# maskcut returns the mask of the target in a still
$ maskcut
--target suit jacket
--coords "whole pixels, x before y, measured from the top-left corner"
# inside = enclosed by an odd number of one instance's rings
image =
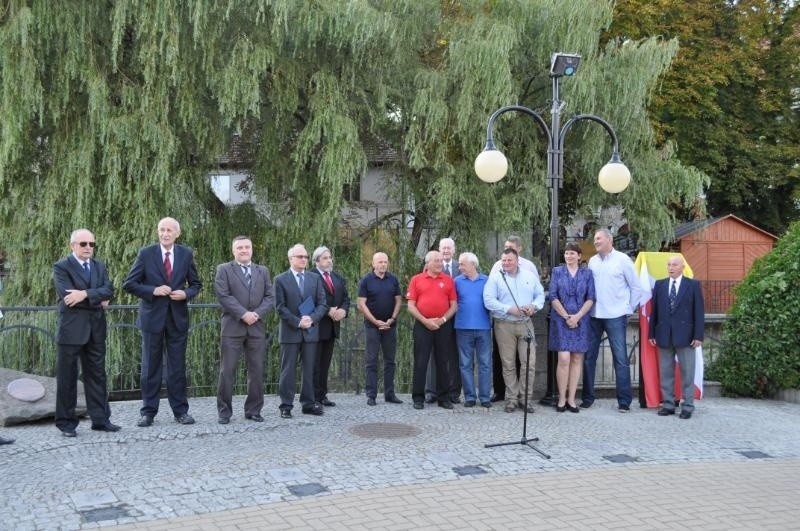
[[[132,267],[123,284],[123,290],[140,298],[139,313],[137,324],[144,332],[159,333],[164,330],[169,309],[175,326],[180,330],[188,331],[189,324],[188,311],[188,302],[198,294],[202,287],[195,265],[192,250],[186,246],[175,244],[173,248],[173,268],[170,282],[167,282],[160,244],[141,248]],[[167,296],[154,296],[153,291],[157,286],[168,284],[174,290],[185,290],[186,300],[174,301]]]
[[[218,265],[215,278],[215,292],[217,300],[222,308],[221,335],[229,337],[260,336],[265,337],[265,327],[264,320],[269,311],[274,309],[273,289],[268,268],[251,262],[250,269],[252,283],[248,286],[241,266],[235,261]],[[248,311],[256,312],[260,318],[257,322],[249,326],[240,319]]]
[[[280,318],[279,337],[280,343],[289,343],[314,342],[319,341],[319,329],[318,324],[328,310],[325,297],[322,278],[318,275],[313,275],[306,271],[304,277],[304,290],[301,294],[293,271],[290,269],[274,277],[274,297],[276,310]],[[315,308],[310,316],[314,324],[311,328],[303,330],[298,327],[301,316],[298,307],[309,296],[315,304]]]
[[[324,279],[317,268],[313,268],[309,272],[319,276],[324,288],[326,300],[326,304],[328,308],[337,307],[342,309],[349,314],[350,301],[347,290],[346,282],[344,278],[334,271],[330,273],[331,280],[334,287],[334,292],[330,293]],[[319,340],[328,340],[339,337],[340,326],[341,322],[332,320],[326,313],[319,324]]]
[[[655,339],[659,348],[688,347],[694,339],[703,341],[704,335],[704,304],[700,282],[684,276],[681,281],[677,295],[674,309],[670,309],[669,299],[670,277],[656,281],[653,292],[653,299],[649,330],[649,339]]]
[[[92,334],[99,340],[105,341],[107,329],[105,313],[100,301],[111,300],[113,296],[113,289],[104,263],[94,259],[90,259],[90,282],[86,281],[81,264],[71,255],[53,264],[53,278],[58,299],[58,326],[56,336],[56,343],[68,345],[83,345],[88,343]],[[86,290],[88,297],[83,301],[71,307],[65,304],[63,300],[69,289]]]

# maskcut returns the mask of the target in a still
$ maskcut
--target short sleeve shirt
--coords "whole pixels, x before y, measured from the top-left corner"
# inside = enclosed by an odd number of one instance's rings
[[[427,272],[423,272],[411,278],[406,297],[407,299],[415,301],[418,310],[425,318],[435,318],[442,317],[450,307],[450,301],[456,301],[457,297],[452,277],[445,274],[440,274],[435,277],[430,276]]]

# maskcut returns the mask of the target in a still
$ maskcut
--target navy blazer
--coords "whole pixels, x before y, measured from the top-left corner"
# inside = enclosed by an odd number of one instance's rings
[[[90,259],[90,282],[86,281],[81,264],[71,255],[53,264],[53,278],[58,299],[58,326],[56,336],[56,343],[68,345],[86,345],[93,333],[96,339],[104,344],[107,330],[106,317],[100,302],[112,300],[113,288],[104,263],[94,259]],[[69,289],[76,290],[86,290],[88,297],[70,308],[63,300]]]
[[[328,310],[326,303],[322,277],[305,272],[304,279],[304,291],[301,295],[294,272],[290,269],[276,276],[274,280],[274,297],[276,310],[280,318],[279,337],[279,343],[319,342],[319,329],[318,324]],[[315,304],[315,310],[309,315],[314,323],[310,328],[303,330],[299,328],[300,317],[299,306],[309,296]]]
[[[317,268],[312,268],[309,272],[320,277],[323,285],[328,308],[335,307],[345,310],[346,314],[349,313],[350,303],[345,279],[336,272],[330,272],[331,281],[334,287],[334,291],[332,294],[328,289],[324,279]],[[339,334],[341,321],[334,321],[326,313],[319,324],[319,340],[328,340],[339,337]]]
[[[180,331],[188,331],[189,326],[188,309],[188,302],[198,294],[202,287],[195,264],[192,250],[186,246],[175,244],[173,248],[173,268],[170,282],[167,282],[161,251],[160,243],[140,249],[132,267],[123,284],[123,290],[140,298],[139,313],[137,324],[142,331],[150,333],[161,333],[166,325],[168,310],[170,310],[174,324]],[[181,301],[175,301],[166,296],[155,296],[153,292],[155,288],[162,285],[168,285],[174,290],[184,290],[187,298]]]
[[[681,281],[677,296],[674,310],[670,310],[669,293],[671,279],[669,277],[656,281],[653,292],[652,309],[649,322],[649,339],[655,339],[659,348],[688,347],[693,340],[704,340],[704,304],[701,286],[698,281],[684,276]]]

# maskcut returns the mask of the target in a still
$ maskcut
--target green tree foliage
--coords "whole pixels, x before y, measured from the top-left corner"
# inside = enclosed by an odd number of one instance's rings
[[[777,234],[782,233],[791,221],[800,218],[800,101],[798,95],[800,64],[800,6],[795,2],[775,0],[701,0],[690,2],[679,0],[621,0],[616,3],[613,24],[602,39],[612,42],[641,39],[653,35],[679,39],[680,51],[658,86],[649,109],[660,143],[676,143],[678,157],[683,164],[695,167],[712,177],[707,197],[709,214],[716,215],[733,213]]]
[[[66,251],[67,234],[78,225],[95,230],[118,286],[139,246],[153,240],[156,219],[169,214],[182,221],[185,242],[195,247],[207,284],[215,264],[228,258],[228,241],[235,232],[251,232],[267,245],[262,259],[275,269],[285,268],[284,251],[293,241],[337,243],[342,187],[365,171],[364,143],[377,136],[388,141],[403,154],[391,186],[406,193],[415,235],[434,224],[459,240],[459,248],[480,248],[486,230],[509,231],[548,223],[543,161],[545,145],[534,124],[522,116],[501,120],[496,137],[514,165],[508,179],[489,187],[476,179],[471,165],[482,144],[487,114],[502,105],[517,102],[547,111],[549,55],[556,50],[582,53],[584,62],[578,76],[565,81],[562,94],[570,112],[595,113],[609,120],[620,133],[624,158],[635,174],[631,189],[613,199],[596,187],[596,172],[609,157],[609,139],[597,125],[576,126],[567,140],[567,187],[572,190],[570,209],[587,211],[603,203],[620,202],[636,230],[649,242],[659,242],[674,222],[667,203],[691,204],[702,186],[702,176],[681,166],[667,149],[656,150],[645,110],[650,92],[676,53],[676,42],[657,39],[598,47],[600,32],[611,23],[612,1],[344,1],[269,1],[184,0],[63,3],[40,0],[8,0],[0,11],[0,174],[2,243],[15,270],[6,301],[51,303],[50,264]],[[254,139],[254,190],[269,205],[270,223],[255,218],[242,228],[211,194],[206,175],[235,133]]]
[[[736,291],[736,302],[731,310],[723,332],[723,354],[711,368],[712,376],[721,381],[726,391],[740,395],[758,397],[768,397],[781,389],[800,388],[800,261],[800,222],[794,222],[784,236],[780,238],[772,252],[756,261],[746,278]]]

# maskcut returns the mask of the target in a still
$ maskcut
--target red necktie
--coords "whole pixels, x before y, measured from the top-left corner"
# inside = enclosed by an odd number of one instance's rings
[[[164,267],[166,275],[167,282],[171,281],[172,270],[172,266],[169,257],[170,257],[170,253],[169,251],[165,253],[164,263]]]
[[[334,292],[334,287],[332,282],[330,276],[329,272],[325,271],[324,274],[324,278],[329,291],[332,295]]]

